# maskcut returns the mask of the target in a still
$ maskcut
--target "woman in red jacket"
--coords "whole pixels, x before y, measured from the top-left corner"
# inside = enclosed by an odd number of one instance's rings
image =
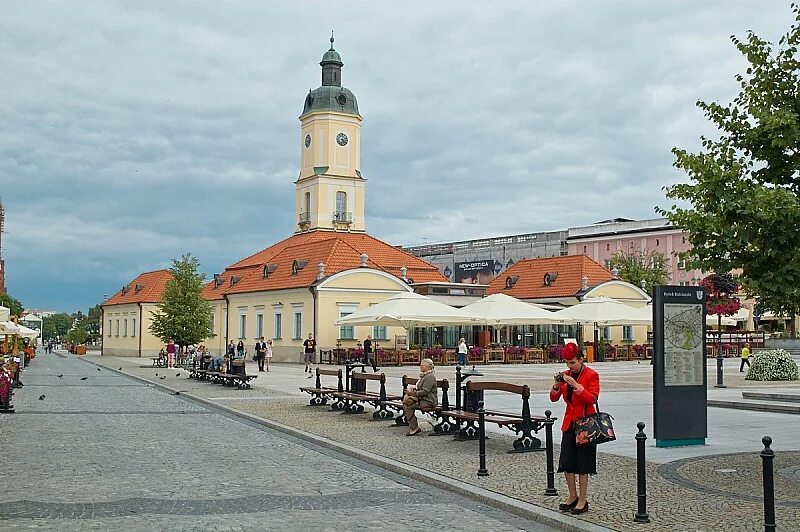
[[[561,511],[579,514],[588,511],[589,506],[587,500],[588,476],[596,473],[596,445],[576,445],[576,438],[573,421],[595,412],[595,405],[600,391],[599,375],[595,371],[584,364],[584,355],[575,343],[567,343],[562,350],[562,357],[568,368],[565,372],[556,374],[550,393],[550,400],[555,403],[563,396],[566,406],[561,429],[562,433],[558,472],[564,472],[569,494],[566,502],[559,505]],[[576,489],[576,474],[578,478],[578,489]]]

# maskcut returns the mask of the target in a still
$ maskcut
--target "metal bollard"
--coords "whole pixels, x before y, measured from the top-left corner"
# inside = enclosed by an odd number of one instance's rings
[[[717,362],[716,370],[717,372],[717,382],[714,387],[717,388],[728,388],[723,382],[723,363],[724,359],[721,347],[719,348],[717,354],[716,362]]]
[[[545,413],[546,419],[544,423],[545,425],[546,443],[546,467],[547,485],[544,494],[547,496],[556,496],[558,493],[554,485],[554,480],[555,476],[554,465],[553,430],[552,429],[555,420],[551,417],[552,412],[546,409]]]
[[[764,532],[776,532],[774,493],[773,464],[774,458],[774,452],[770,447],[772,440],[770,436],[763,436],[762,441],[764,448],[760,454],[762,459],[763,477],[764,511]]]
[[[651,522],[647,512],[646,503],[646,495],[645,442],[647,437],[643,430],[646,424],[642,422],[638,422],[637,427],[639,430],[635,437],[637,444],[637,494],[638,506],[637,511],[634,517],[634,522],[644,523]]]
[[[485,435],[485,413],[483,400],[478,404],[479,430],[479,469],[477,473],[478,476],[488,476],[489,473],[486,467]]]

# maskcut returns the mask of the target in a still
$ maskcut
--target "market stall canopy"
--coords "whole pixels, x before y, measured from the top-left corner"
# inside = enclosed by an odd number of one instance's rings
[[[406,328],[417,326],[464,325],[477,324],[476,319],[462,310],[440,303],[422,295],[411,292],[402,292],[390,297],[385,301],[341,318],[334,323],[338,326],[351,325],[391,326],[400,326]]]
[[[635,308],[605,296],[598,296],[585,299],[578,304],[553,313],[555,317],[563,324],[586,323],[596,323],[604,326],[627,325],[652,325],[652,316],[649,307]]]
[[[19,326],[14,323],[10,321],[0,321],[0,335],[12,335],[19,334]]]
[[[505,294],[497,293],[481,299],[462,308],[462,310],[476,318],[478,324],[487,325],[536,325],[560,323],[559,319],[555,317],[555,313],[548,311]]]
[[[4,322],[9,320],[10,318],[10,309],[2,306],[0,306],[0,322]]]
[[[733,317],[723,316],[721,322],[721,326],[733,326],[737,325],[737,320]],[[706,316],[706,325],[716,327],[718,324],[718,319],[717,315],[711,314]]]
[[[19,330],[17,334],[22,337],[27,338],[34,339],[39,337],[39,332],[33,329],[31,329],[22,325],[18,325]]]

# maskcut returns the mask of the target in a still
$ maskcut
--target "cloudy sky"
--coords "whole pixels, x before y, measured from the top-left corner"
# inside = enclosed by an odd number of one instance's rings
[[[499,2],[173,1],[109,0],[5,2],[0,25],[0,191],[7,213],[2,243],[8,290],[27,307],[72,311],[95,304],[141,272],[168,266],[172,258],[188,251],[197,255],[207,275],[290,234],[294,229],[294,181],[299,169],[299,117],[307,91],[320,85],[320,61],[333,28],[344,63],[343,81],[356,95],[363,118],[361,171],[368,179],[367,226],[370,233],[389,242],[406,245],[567,228],[613,217],[653,218],[655,205],[665,205],[662,187],[684,179],[672,166],[671,147],[697,148],[700,134],[713,134],[695,104],[698,99],[728,101],[738,92],[733,77],[745,63],[728,38],[750,29],[774,42],[791,24],[789,1],[706,1]]]

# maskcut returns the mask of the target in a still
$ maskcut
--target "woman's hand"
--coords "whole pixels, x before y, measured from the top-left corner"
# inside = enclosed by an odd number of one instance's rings
[[[416,390],[416,386],[414,385],[408,385],[406,389],[408,392],[412,392],[412,391]]]
[[[563,378],[566,383],[570,386],[574,388],[576,388],[578,384],[577,383],[574,378],[569,375],[565,374]]]

